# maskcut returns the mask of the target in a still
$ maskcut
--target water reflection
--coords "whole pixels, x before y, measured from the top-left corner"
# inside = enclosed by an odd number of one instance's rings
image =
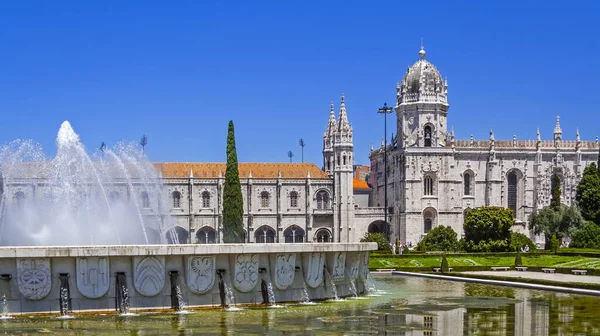
[[[205,310],[186,315],[164,314],[144,314],[134,317],[97,316],[91,317],[80,317],[70,320],[17,318],[0,322],[0,333],[28,335],[42,331],[70,335],[92,334],[97,335],[198,335],[357,335],[361,334],[426,336],[441,335],[547,335],[600,334],[600,298],[530,290],[416,278],[386,277],[377,279],[379,287],[391,294],[366,300],[350,300],[339,303],[322,303],[316,306],[290,306],[280,309],[249,309],[237,312],[225,312],[218,310]]]

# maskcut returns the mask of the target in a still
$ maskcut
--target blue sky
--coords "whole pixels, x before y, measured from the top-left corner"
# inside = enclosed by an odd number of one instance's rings
[[[108,145],[126,139],[137,140],[145,133],[149,139],[147,152],[154,161],[225,161],[227,121],[235,120],[239,161],[266,162],[286,161],[289,149],[295,153],[294,161],[300,161],[299,137],[306,141],[305,160],[321,164],[321,142],[332,99],[338,109],[340,93],[345,93],[349,118],[354,127],[357,163],[367,164],[370,144],[380,144],[383,134],[383,119],[375,111],[386,101],[393,106],[396,81],[400,81],[407,67],[416,61],[422,36],[428,57],[449,80],[449,125],[454,125],[457,138],[487,138],[491,124],[497,139],[533,139],[538,125],[545,140],[551,138],[556,114],[560,114],[565,139],[574,139],[577,126],[584,140],[594,140],[600,133],[600,78],[598,37],[600,4],[592,1],[340,1],[202,1],[5,1],[0,4],[0,144],[19,138],[34,138],[51,154],[55,151],[55,136],[62,121],[69,120],[88,148],[97,149],[104,140]],[[393,133],[394,118],[388,120],[388,132]]]

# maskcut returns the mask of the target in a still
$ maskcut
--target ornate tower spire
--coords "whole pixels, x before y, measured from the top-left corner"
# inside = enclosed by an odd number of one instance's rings
[[[489,131],[490,136],[489,140],[491,141],[495,141],[495,139],[493,131],[492,126],[490,126],[490,133]]]
[[[554,137],[555,143],[558,141],[562,140],[562,130],[560,124],[560,116],[556,116],[556,124],[554,130]]]
[[[346,110],[344,94],[342,94],[341,97],[340,109],[339,113],[338,122],[338,130],[341,131],[350,131],[351,127],[348,121]]]
[[[581,142],[579,130],[577,127],[576,132],[576,150],[579,151],[581,146]]]
[[[335,117],[334,104],[332,100],[330,107],[330,112],[327,129],[325,133],[327,134],[331,134],[337,127],[337,125]]]

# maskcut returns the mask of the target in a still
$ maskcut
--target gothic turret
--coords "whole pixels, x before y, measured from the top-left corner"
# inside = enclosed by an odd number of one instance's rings
[[[323,168],[324,171],[331,175],[333,166],[333,151],[334,135],[337,129],[337,123],[336,123],[334,106],[333,102],[331,102],[329,118],[327,127],[324,133],[323,140],[323,157],[324,161]]]

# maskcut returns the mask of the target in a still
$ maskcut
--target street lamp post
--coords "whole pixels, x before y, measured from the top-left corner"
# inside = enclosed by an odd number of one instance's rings
[[[383,107],[378,109],[378,113],[383,114],[384,116],[384,208],[384,233],[389,242],[389,226],[387,222],[388,218],[388,207],[387,188],[388,184],[387,179],[387,114],[392,113],[393,109],[387,106],[387,103],[384,103]]]

